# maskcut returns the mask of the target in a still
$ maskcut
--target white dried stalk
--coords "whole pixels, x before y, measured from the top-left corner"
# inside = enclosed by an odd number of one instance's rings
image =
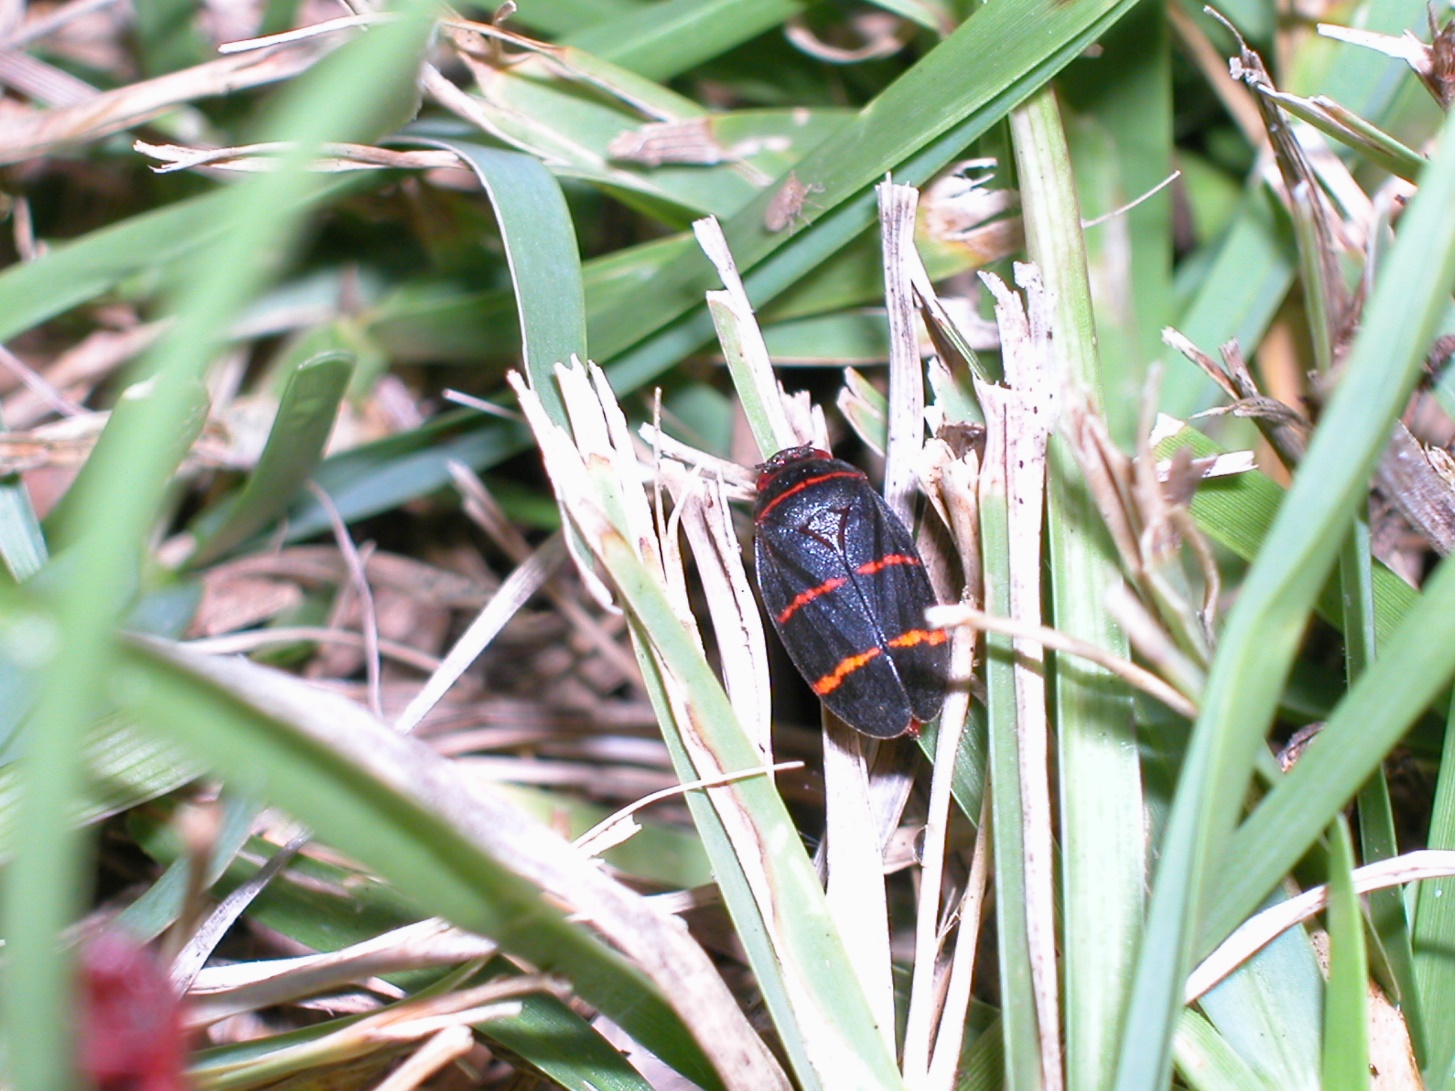
[[[1034,643],[1049,649],[1077,656],[1104,668],[1132,686],[1137,687],[1186,718],[1195,718],[1198,709],[1188,698],[1157,675],[1129,660],[1117,656],[1096,645],[1064,633],[1057,629],[1012,618],[997,617],[966,605],[934,607],[927,613],[931,623],[940,627],[961,626],[1012,636],[1018,642]]]
[[[394,728],[403,734],[412,731],[511,620],[549,579],[566,556],[562,535],[558,531],[506,578],[490,601],[478,614],[398,718]]]
[[[950,809],[955,763],[968,714],[976,638],[972,631],[954,632],[951,647],[951,678],[954,683],[941,714],[922,851],[923,862],[915,936],[915,955],[902,1065],[907,1085],[915,1089],[937,1086],[930,1074],[944,1068],[944,1062],[936,1062],[940,1049],[952,1049],[957,1060],[964,1031],[963,1018],[948,1008],[949,998],[941,971],[942,930],[940,926]],[[921,476],[929,478],[936,486],[926,489],[953,538],[964,571],[973,574],[961,599],[971,603],[980,596],[977,486],[980,460],[973,450],[957,460],[944,442],[936,439],[926,446]],[[973,965],[978,933],[974,927],[958,934],[950,974],[957,963]],[[982,815],[978,841],[985,838],[988,824]]]
[[[515,565],[524,565],[537,551],[504,512],[476,474],[461,463],[451,460],[445,465],[462,499],[464,512]],[[552,577],[541,588],[556,610],[580,637],[614,668],[620,681],[638,681],[639,672],[635,658],[619,643],[614,634],[586,609],[574,588],[564,587]]]
[[[701,248],[717,270],[724,285],[724,290],[707,292],[707,302],[723,344],[735,344],[738,351],[727,354],[735,385],[740,394],[751,391],[751,402],[766,415],[764,425],[774,438],[775,450],[792,445],[805,436],[793,428],[783,405],[783,393],[773,372],[771,360],[751,303],[720,225],[714,216],[694,221],[693,230]]]
[[[701,577],[721,661],[724,684],[744,729],[767,762],[772,760],[771,727],[771,687],[767,656],[767,643],[760,612],[752,592],[733,525],[725,488],[721,480],[698,474],[688,481],[674,463],[666,462],[663,469]]]
[[[581,540],[598,541],[611,527],[605,513],[588,498],[594,495],[585,465],[570,432],[551,421],[540,401],[523,376],[512,371],[506,377],[516,395],[535,436],[565,524],[575,526],[580,535],[566,534],[566,543],[584,587],[602,609],[619,613],[610,589],[595,570],[593,558]]]
[[[915,954],[902,1067],[907,1086],[919,1089],[936,1087],[929,1074],[945,1065],[934,1063],[942,1049],[952,1050],[958,1060],[964,1029],[964,1015],[945,1008],[945,982],[939,973],[943,934],[940,924],[944,873],[955,764],[969,710],[970,692],[967,685],[958,685],[949,692],[940,720],[923,843],[923,871],[920,884],[915,937]],[[954,634],[951,647],[951,678],[968,680],[974,664],[975,633],[961,631]],[[974,926],[957,934],[955,963],[967,959],[972,969],[978,933]],[[982,888],[987,873],[982,858],[989,825],[987,811],[981,817],[976,850]],[[965,896],[968,900],[975,887],[974,871]],[[968,1005],[968,980],[964,999]]]
[[[884,495],[890,507],[906,526],[914,526],[915,463],[924,438],[924,415],[923,374],[917,334],[915,301],[912,283],[914,266],[920,264],[917,254],[911,259],[918,194],[913,187],[884,182],[876,187],[880,208],[880,224],[889,333],[889,398]]]
[[[634,820],[634,815],[641,810],[664,799],[676,797],[692,790],[718,786],[753,777],[802,768],[804,763],[800,761],[787,761],[739,771],[717,777],[684,782],[648,794],[612,814],[575,839],[573,845],[589,855],[598,856],[633,837],[641,828]]]
[[[439,1031],[389,1074],[387,1078],[375,1087],[374,1091],[412,1091],[445,1067],[469,1053],[476,1046],[472,1026],[457,1024]]]
[[[202,968],[189,991],[185,1015],[188,1028],[207,1026],[231,1015],[282,1004],[356,982],[382,995],[402,998],[404,994],[377,977],[388,974],[493,957],[500,950],[494,941],[460,930],[439,918],[430,918],[378,935],[336,951],[290,958],[258,960]]]
[[[874,743],[827,712],[824,717],[823,764],[826,810],[827,903],[865,997],[892,1056],[895,1046],[894,998],[887,901],[880,833],[875,821],[866,751]]]
[[[240,172],[261,172],[275,169],[279,157],[295,146],[290,142],[271,142],[216,148],[193,148],[172,144],[153,144],[136,139],[132,149],[161,163],[151,169],[158,174],[202,168]],[[436,170],[453,168],[465,170],[457,153],[438,150],[401,150],[351,143],[326,143],[321,148],[322,156],[311,163],[309,169],[324,173],[382,169]]]
[[[963,1048],[982,919],[990,872],[991,845],[990,834],[991,797],[987,790],[983,796],[970,874],[965,891],[958,908],[955,947],[948,974],[938,1032],[924,1091],[952,1091]]]
[[[1287,930],[1315,916],[1328,905],[1328,887],[1321,885],[1262,911],[1242,924],[1189,975],[1184,991],[1184,1004],[1192,1004],[1250,958]],[[1356,869],[1351,873],[1355,894],[1361,894],[1418,881],[1455,876],[1455,851],[1426,849],[1378,861]]]
[[[1047,446],[1056,411],[1055,377],[1049,323],[1053,304],[1033,264],[1015,264],[1017,282],[1026,292],[1026,305],[997,277],[983,272],[980,277],[995,298],[1004,351],[1005,387],[977,381],[977,392],[990,420],[995,406],[1004,419],[1004,475],[1009,545],[1010,617],[1031,625],[1041,626],[1041,565]],[[1055,928],[1053,836],[1049,765],[1049,726],[1042,645],[1017,638],[1014,669],[1026,894],[1027,941],[1041,1052],[1043,1085],[1050,1091],[1062,1088]]]
[[[135,127],[180,104],[286,79],[303,72],[342,41],[325,42],[310,40],[267,51],[223,58],[102,93],[76,105],[9,116],[0,124],[0,164],[23,162],[66,147],[90,143],[110,134]]]

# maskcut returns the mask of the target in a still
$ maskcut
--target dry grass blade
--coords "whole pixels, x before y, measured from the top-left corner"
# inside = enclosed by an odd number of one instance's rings
[[[347,567],[349,578],[348,588],[356,601],[361,620],[369,708],[376,716],[383,717],[378,617],[373,592],[368,579],[365,561],[355,545],[345,522],[327,493],[312,482],[307,482],[308,488],[326,513],[338,547]],[[336,609],[341,610],[352,608],[354,604],[341,594]]]
[[[170,975],[178,993],[185,993],[224,936],[274,877],[287,867],[312,837],[305,831],[297,834],[286,844],[280,847],[250,879],[229,893],[188,940],[173,962]]]
[[[783,393],[774,375],[767,347],[753,313],[753,308],[719,223],[715,218],[710,217],[694,222],[693,230],[699,244],[722,278],[725,290],[709,292],[707,298],[738,391],[761,453],[766,456],[799,442],[817,439],[822,433],[816,430],[811,438],[793,426],[785,407]]]
[[[70,0],[41,13],[33,14],[23,26],[11,26],[3,44],[4,48],[16,49],[31,42],[45,38],[83,17],[119,4],[120,0]]]
[[[543,585],[565,558],[565,549],[561,537],[557,534],[516,569],[461,636],[399,718],[395,728],[403,734],[413,730],[508,622]]]
[[[970,702],[969,685],[958,685],[948,695],[941,716],[924,833],[923,866],[915,933],[915,957],[902,1061],[906,1082],[911,1086],[948,1088],[955,1064],[962,1046],[979,934],[979,921],[988,873],[989,793],[984,793],[971,875],[957,910],[951,915],[963,925],[955,933],[953,955],[947,967],[941,957],[945,938],[942,910],[955,757],[961,744]],[[968,633],[957,633],[952,645],[951,666],[953,679],[972,678],[976,638]]]
[[[33,370],[7,348],[0,347],[0,366],[11,372],[46,409],[64,417],[85,415],[86,409],[68,400],[63,393],[46,378]]]
[[[338,44],[310,40],[268,51],[222,58],[188,69],[98,94],[84,103],[0,120],[0,164],[18,163],[76,145],[86,143],[142,123],[179,104],[289,79],[305,71]]]
[[[350,630],[317,626],[279,626],[262,630],[254,630],[188,641],[187,646],[198,652],[215,655],[239,654],[275,646],[304,642],[339,645],[353,649],[366,649],[364,634]],[[425,673],[433,672],[441,666],[439,659],[410,646],[394,641],[381,639],[376,646],[381,655]]]
[[[875,817],[881,806],[895,804],[902,809],[910,784],[910,771],[901,763],[887,762],[882,773],[871,780],[868,767],[876,745],[825,714],[824,756],[827,886],[829,904],[886,1042],[893,1051],[894,996],[881,832]],[[890,338],[890,364],[884,493],[889,506],[907,526],[914,526],[914,468],[924,437],[922,365],[914,325],[911,262],[917,193],[913,188],[886,183],[877,187]]]
[[[12,474],[48,467],[79,467],[87,461],[110,417],[109,413],[86,411],[21,432],[10,432],[0,435],[0,474]],[[189,474],[208,468],[243,468],[250,457],[219,426],[211,425],[198,438],[186,456],[182,473]]]
[[[1192,1004],[1284,931],[1312,918],[1328,906],[1328,887],[1320,885],[1265,910],[1249,919],[1233,933],[1189,975],[1184,993],[1184,1003]],[[1426,849],[1378,861],[1355,870],[1353,874],[1355,892],[1361,894],[1419,881],[1455,875],[1455,851]]]
[[[278,156],[287,150],[290,145],[276,142],[207,149],[170,144],[157,145],[138,140],[133,143],[134,150],[159,162],[153,170],[159,174],[204,168],[240,172],[276,169]],[[325,156],[314,161],[310,169],[321,172],[337,172],[377,169],[438,170],[460,169],[459,157],[450,152],[431,150],[415,150],[403,151],[369,145],[341,143],[324,145]]]
[[[769,775],[779,772],[802,768],[804,763],[796,761],[789,761],[690,782],[682,783],[650,794],[617,811],[576,839],[574,843],[579,850],[597,856],[632,836],[641,829],[632,819],[637,812],[662,800],[677,797],[688,791],[713,787],[749,777]]]
[[[1032,626],[1040,625],[1042,536],[1049,436],[1057,418],[1057,392],[1051,348],[1050,307],[1037,270],[1029,264],[1016,264],[1017,281],[1027,292],[1024,305],[997,276],[980,275],[996,300],[996,317],[1001,330],[1007,386],[977,381],[976,390],[987,417],[987,473],[1003,484],[1008,528],[1009,606],[1014,620]],[[1015,641],[1014,679],[1026,897],[1027,940],[1045,1086],[1053,1091],[1062,1087],[1055,939],[1053,830],[1050,794],[1049,725],[1042,644],[1022,639]]]
[[[463,499],[465,512],[515,564],[524,566],[536,552],[474,473],[461,464],[452,463],[449,467],[452,478]],[[571,589],[553,577],[545,582],[543,591],[561,616],[616,672],[615,682],[639,682],[639,673],[636,662],[606,627],[585,608]]]
[[[201,970],[189,991],[188,1026],[201,1027],[237,1013],[258,1010],[334,989],[353,982],[363,982],[386,996],[403,995],[376,978],[392,973],[437,966],[449,966],[495,956],[499,950],[497,943],[459,930],[435,917],[387,932],[336,951],[297,957],[217,965]]]
[[[1229,410],[1236,415],[1253,419],[1285,465],[1290,468],[1297,465],[1304,453],[1311,424],[1304,415],[1285,403],[1269,397],[1257,386],[1235,341],[1221,347],[1222,366],[1170,326],[1162,331],[1163,341],[1194,363],[1234,401]]]
[[[1440,555],[1447,556],[1455,551],[1455,486],[1432,464],[1431,457],[1403,423],[1397,422],[1392,433],[1390,446],[1382,456],[1376,470],[1376,483],[1381,493],[1396,505],[1399,511]],[[1437,456],[1445,454],[1443,448],[1435,448]]]
[[[90,334],[72,348],[62,352],[50,361],[41,376],[49,388],[57,391],[67,404],[82,402],[97,382],[112,374],[118,368],[149,348],[170,324],[164,320],[140,325],[120,331],[100,330]],[[48,392],[26,390],[13,393],[6,398],[3,409],[8,428],[22,431],[33,426],[55,409],[54,400]]]
[[[1312,259],[1319,263],[1317,282],[1305,284],[1313,317],[1315,342],[1333,338],[1337,331],[1347,328],[1352,303],[1338,264],[1345,235],[1332,204],[1320,184],[1305,148],[1279,104],[1271,97],[1277,91],[1259,55],[1249,47],[1237,29],[1218,12],[1209,12],[1224,24],[1239,44],[1239,54],[1229,66],[1234,79],[1241,79],[1253,92],[1282,182],[1282,195],[1298,225],[1305,225],[1312,235]],[[1319,351],[1319,366],[1326,368],[1332,364],[1332,357]]]
[[[254,52],[316,39],[322,36],[343,30],[362,29],[391,20],[395,17],[389,12],[370,12],[326,20],[281,33],[225,43],[219,46],[218,51],[225,55]]]
[[[1455,40],[1455,32],[1448,23],[1443,29],[1435,26],[1435,8],[1431,6],[1429,13],[1432,42],[1426,45],[1407,30],[1402,37],[1334,24],[1319,23],[1317,27],[1319,35],[1364,47],[1405,61],[1441,106],[1447,110],[1455,98],[1451,77],[1451,55]]]
[[[894,997],[887,901],[880,830],[875,820],[867,753],[875,744],[824,711],[823,768],[825,791],[825,859],[827,867],[826,897],[832,917],[849,951],[852,966],[891,1053],[894,1046]]]
[[[471,1028],[464,1025],[455,1025],[442,1030],[429,1039],[400,1066],[376,1087],[373,1091],[411,1091],[448,1065],[467,1054],[474,1048],[475,1040]]]
[[[1376,483],[1380,491],[1441,556],[1455,552],[1455,489],[1431,462],[1431,457],[1403,422],[1395,422],[1390,443],[1376,468]],[[1223,346],[1221,367],[1174,329],[1163,330],[1163,341],[1193,361],[1235,401],[1225,410],[1253,420],[1287,467],[1294,468],[1303,457],[1311,424],[1299,411],[1261,392],[1234,342]]]
[[[557,904],[571,908],[652,979],[729,1086],[761,1088],[787,1087],[779,1068],[748,1023],[709,958],[680,923],[601,870],[598,864],[553,832],[487,791],[458,763],[449,762],[377,721],[358,705],[310,687],[296,679],[243,662],[209,659],[162,642],[146,641],[146,653],[170,662],[226,690],[251,693],[274,715],[304,732],[321,751],[344,756],[387,790],[410,800],[427,800],[429,812],[493,860],[508,861],[513,872]],[[266,678],[266,696],[257,696]]]
[[[536,396],[517,376],[511,380],[533,430],[559,499],[589,549],[599,550],[604,561],[612,548],[629,549],[664,595],[671,597],[661,549],[639,482],[641,476],[625,421],[598,372],[576,364],[573,368],[558,367],[557,372],[574,435],[550,422]],[[766,868],[773,855],[769,846],[762,844],[750,819],[725,795],[717,811],[753,884],[759,905],[773,906],[774,900]],[[702,777],[717,777],[726,772],[695,719],[689,696],[670,672],[662,670],[674,719],[694,766]],[[739,1073],[745,1086],[786,1087],[786,1080],[758,1041],[749,1053],[746,1041],[739,1039],[737,1067],[719,1071]],[[602,497],[610,497],[624,526],[618,530],[602,505]],[[700,639],[690,612],[679,619],[700,648]],[[714,1014],[718,1020],[742,1019],[735,1005]],[[688,1024],[700,1027],[700,1019],[710,1014],[694,999],[695,1016]],[[692,989],[679,986],[678,995],[692,995]],[[842,1061],[825,1059],[830,1071]],[[698,1038],[704,1048],[712,1048],[710,1039]]]
[[[927,1091],[951,1091],[962,1055],[966,1027],[991,865],[990,829],[990,796],[987,792],[983,798],[970,874],[965,891],[955,914],[956,927],[955,948],[950,964],[933,1056],[925,1085]]]
[[[915,932],[915,956],[901,1065],[910,1086],[943,1087],[955,1067],[941,1051],[959,1056],[977,943],[980,903],[988,873],[988,861],[983,854],[976,857],[969,886],[961,900],[961,909],[974,902],[975,921],[956,933],[954,954],[947,967],[941,957],[945,937],[941,927],[952,791],[956,762],[967,723],[977,644],[975,633],[958,631],[952,639],[951,678],[955,681],[941,713],[924,834],[923,865]],[[981,588],[977,495],[979,456],[973,445],[959,458],[941,438],[927,443],[918,462],[921,482],[953,538],[959,570],[967,574],[961,601],[977,601]],[[942,305],[917,254],[911,249],[903,256],[907,282],[918,307],[946,322]],[[937,588],[953,583],[951,558],[942,556],[925,562],[939,569]],[[978,854],[987,845],[989,793],[985,793],[977,836]]]
[[[923,368],[915,325],[915,274],[924,267],[913,251],[918,192],[912,187],[885,182],[875,188],[879,201],[886,305],[890,336],[889,353],[890,367],[884,495],[890,507],[908,527],[914,521],[915,465],[925,437]]]
[[[724,685],[737,710],[742,725],[767,760],[772,760],[771,713],[771,691],[763,623],[750,587],[733,523],[724,481],[701,474],[687,476],[676,463],[659,461],[661,476],[673,495],[675,516],[686,534],[703,586],[718,643]]]
[[[1019,619],[995,617],[969,606],[952,605],[935,608],[928,616],[933,624],[944,627],[957,625],[970,627],[981,631],[1002,633],[1022,641],[1038,644],[1049,649],[1078,656],[1105,668],[1185,717],[1191,718],[1196,715],[1196,706],[1182,694],[1151,672],[1095,646],[1045,626],[1023,623]]]
[[[0,48],[0,82],[10,89],[48,107],[70,107],[91,101],[100,93],[95,87],[64,71],[22,52]]]
[[[539,992],[561,993],[560,983],[547,978],[523,976],[501,980],[474,988],[401,1002],[316,1039],[282,1047],[268,1056],[265,1070],[277,1077],[301,1074],[317,1068],[335,1066],[351,1060],[374,1056],[399,1044],[424,1040],[452,1027],[467,1028],[473,1024],[516,1015],[521,1011],[517,998]],[[254,1068],[252,1062],[245,1060],[212,1067],[208,1074],[214,1078]]]

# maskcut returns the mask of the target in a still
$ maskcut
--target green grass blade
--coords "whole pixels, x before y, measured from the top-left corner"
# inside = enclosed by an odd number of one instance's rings
[[[82,745],[87,777],[86,790],[74,803],[70,822],[78,828],[174,790],[199,776],[204,768],[173,746],[139,733],[134,725],[111,715],[90,727]],[[13,760],[0,767],[0,865],[12,859],[16,849],[18,803],[21,797],[23,764]]]
[[[179,851],[166,864],[165,870],[138,898],[116,915],[115,924],[139,940],[148,941],[159,936],[176,922],[188,908],[187,899],[195,855]],[[248,843],[251,831],[260,814],[260,805],[254,800],[227,792],[221,799],[222,819],[214,842],[209,851],[201,888],[211,890]]]
[[[1102,373],[1099,384],[1113,437],[1130,449],[1148,364],[1162,356],[1161,329],[1174,321],[1171,194],[1168,188],[1147,196],[1167,179],[1172,170],[1173,139],[1171,53],[1165,14],[1154,5],[1139,5],[1099,40],[1101,55],[1072,63],[1058,81],[1083,221],[1111,217],[1084,230]],[[1118,72],[1115,80],[1105,78],[1109,68]]]
[[[521,423],[481,417],[476,411],[446,413],[413,431],[340,453],[322,463],[312,478],[326,492],[347,522],[390,510],[409,500],[448,485],[451,479],[448,465],[452,460],[479,470],[498,463],[530,446],[528,432]],[[311,495],[296,499],[288,514],[288,540],[295,541],[327,531],[329,524],[327,515]]]
[[[650,1049],[695,1080],[715,1084],[712,1073],[656,987],[641,972],[551,905],[535,884],[533,861],[550,862],[553,874],[575,873],[578,897],[630,898],[597,871],[555,834],[467,781],[463,774],[413,740],[398,735],[351,703],[316,691],[301,681],[240,660],[211,660],[171,645],[137,644],[122,649],[124,668],[133,684],[131,711],[215,768],[260,788],[270,801],[311,826],[319,836],[383,876],[425,912],[486,935],[543,970],[566,976],[579,992]],[[663,951],[662,968],[677,962],[676,956]]]
[[[1110,1079],[1140,923],[1145,872],[1141,776],[1133,731],[1133,707],[1124,687],[1106,671],[1067,656],[1055,655],[1051,677],[1057,735],[1064,953],[1067,1085],[1073,1089],[1105,1087]],[[1103,386],[1078,208],[1069,169],[1070,158],[1054,95],[1044,90],[1012,114],[1011,127],[1021,185],[1028,253],[1040,268],[1053,303],[1055,361],[1060,374],[1111,401]],[[1109,537],[1096,533],[1097,515],[1065,436],[1056,433],[1050,442],[1047,529],[1052,610],[1056,629],[1128,658],[1127,638],[1105,609],[1105,590],[1122,580]]]
[[[1223,1039],[1273,1086],[1288,1091],[1319,1091],[1319,1066],[1324,984],[1309,936],[1300,928],[1283,933],[1202,998],[1201,1006]]]
[[[663,0],[639,7],[624,17],[600,21],[588,28],[565,35],[560,44],[578,47],[653,80],[666,81],[779,25],[805,8],[803,0]]]
[[[6,340],[115,287],[122,279],[144,270],[166,269],[168,265],[215,242],[223,229],[227,193],[214,193],[141,214],[73,241],[57,245],[42,258],[10,267],[0,277],[0,340]]]
[[[1217,893],[1210,901],[1198,947],[1205,951],[1231,931],[1302,856],[1375,769],[1412,722],[1443,689],[1455,667],[1455,566],[1445,563],[1427,583],[1423,595],[1393,637],[1381,649],[1380,657],[1352,688],[1290,773],[1278,783],[1232,838],[1223,858],[1226,862]]]
[[[177,263],[217,243],[226,228],[226,210],[231,206],[232,196],[226,191],[193,198],[143,213],[73,241],[60,242],[36,260],[13,265],[0,274],[0,340],[6,340],[115,288],[125,280],[140,273],[168,273]],[[334,180],[293,198],[310,205],[322,204],[349,184]],[[275,215],[295,215],[300,209],[280,205]]]
[[[584,290],[574,227],[558,182],[537,159],[465,140],[415,139],[454,151],[474,170],[492,203],[509,262],[526,369],[555,421],[565,421],[552,373],[555,363],[587,357]],[[348,521],[375,514],[450,483],[449,463],[455,461],[480,470],[526,448],[529,433],[514,421],[482,420],[473,414],[447,414],[412,433],[344,453],[326,462],[313,477]],[[327,529],[327,516],[312,497],[298,497],[289,513],[289,536],[295,540]]]
[[[556,424],[565,424],[565,412],[555,392],[553,369],[558,362],[587,358],[586,311],[580,257],[571,216],[558,182],[537,158],[464,140],[431,140],[422,142],[454,151],[475,173],[490,200],[502,236],[516,299],[525,368]]]
[[[1322,1087],[1355,1090],[1369,1087],[1369,1017],[1367,1001],[1368,966],[1364,938],[1362,905],[1353,887],[1352,874],[1355,865],[1352,840],[1343,819],[1336,822],[1337,833],[1331,837],[1328,922],[1329,944],[1329,971],[1324,1018]]]
[[[623,17],[640,7],[638,0],[521,0],[515,17],[516,21],[547,35],[564,35],[606,20]],[[496,10],[487,4],[472,4],[472,8],[477,12],[492,12]]]
[[[1361,519],[1356,521],[1340,558],[1339,572],[1345,640],[1346,674],[1351,685],[1366,670],[1377,654],[1373,577],[1369,529]],[[1395,887],[1371,891],[1368,902],[1370,920],[1394,980],[1394,991],[1419,1055],[1425,1055],[1422,1010],[1414,976],[1413,955],[1403,893]],[[1357,799],[1361,855],[1365,864],[1399,855],[1396,825],[1387,782],[1381,766],[1361,789]],[[1358,938],[1362,959],[1363,933]],[[1331,861],[1331,866],[1338,874],[1338,865]],[[1360,1004],[1364,1003],[1361,983]]]
[[[994,885],[1002,1005],[1000,1034],[1004,1056],[1004,1078],[1007,1091],[1025,1091],[1040,1086],[1042,1070],[1036,1007],[1031,987],[1030,960],[1026,912],[1027,893],[1017,711],[1014,642],[1005,635],[986,633],[984,640],[988,758]],[[981,488],[980,517],[986,611],[1001,617],[1010,616],[1009,530],[1007,520],[1007,501],[1003,483],[997,492]]]
[[[804,210],[816,223],[813,231],[771,233],[764,227],[764,214],[778,187],[773,186],[724,224],[724,231],[755,304],[759,306],[814,269],[875,221],[874,184],[890,171],[898,181],[920,185],[1056,73],[1131,5],[1125,0],[1028,0],[1018,4],[987,5],[863,109],[856,119],[803,158],[794,169],[801,182],[824,187],[812,196],[817,209]],[[704,291],[717,287],[711,268],[699,257],[690,254],[666,266],[642,289],[635,311],[602,315],[590,333],[598,358],[612,360],[610,372],[617,390],[634,389],[711,338],[711,322],[699,309]]]
[[[257,464],[241,491],[221,508],[205,514],[197,523],[198,548],[189,562],[193,567],[209,564],[266,527],[284,511],[291,496],[302,487],[320,461],[353,371],[353,355],[331,350],[302,362],[287,379],[272,428]]]
[[[1416,896],[1413,935],[1415,975],[1428,1050],[1422,1067],[1427,1087],[1448,1089],[1455,1066],[1455,947],[1455,879],[1443,878],[1421,882]],[[1455,849],[1455,705],[1447,713],[1445,734],[1427,844],[1432,849]]]
[[[1407,211],[1387,266],[1382,270],[1340,386],[1314,434],[1306,458],[1233,609],[1215,657],[1164,842],[1119,1063],[1117,1087],[1125,1091],[1164,1086],[1169,1073],[1171,1033],[1210,881],[1209,864],[1218,858],[1234,824],[1255,755],[1274,710],[1306,620],[1365,490],[1367,477],[1420,372],[1422,359],[1455,279],[1455,122],[1445,123],[1439,150]]]
[[[0,557],[11,578],[18,583],[23,582],[38,572],[45,564],[49,555],[48,546],[26,489],[18,476],[0,478]],[[3,739],[0,739],[0,755],[4,752]]]
[[[1187,1009],[1180,1019],[1174,1046],[1176,1064],[1180,1075],[1187,1085],[1197,1091],[1283,1091],[1252,1068],[1200,1013]]]
[[[554,997],[537,995],[522,998],[522,1010],[518,1016],[493,1020],[479,1029],[487,1038],[500,1043],[559,1085],[571,1091],[652,1091],[652,1086],[617,1048],[603,1039],[600,1032],[567,1005]]]
[[[191,377],[183,377],[164,388],[159,383],[137,383],[125,390],[117,401],[90,456],[81,467],[72,486],[49,513],[45,526],[53,546],[64,557],[86,530],[89,508],[87,498],[102,494],[103,487],[126,488],[126,482],[116,482],[112,466],[127,458],[136,437],[156,415],[176,406],[169,431],[156,436],[152,443],[158,463],[174,466],[181,462],[205,425],[209,406],[205,386]],[[134,573],[124,573],[128,588],[134,587]]]
[[[383,94],[409,84],[430,25],[426,7],[414,5],[410,17],[376,30],[321,62],[283,102],[274,133],[297,142],[272,173],[257,175],[212,208],[224,225],[203,262],[192,262],[179,296],[177,323],[149,357],[157,381],[146,411],[133,415],[112,459],[91,465],[71,491],[78,536],[70,559],[80,576],[58,590],[37,621],[51,630],[53,645],[36,711],[17,828],[19,852],[7,872],[4,910],[8,961],[3,1013],[10,1033],[12,1075],[22,1091],[70,1086],[69,959],[56,956],[57,938],[80,908],[82,843],[69,821],[84,780],[81,753],[85,728],[104,698],[113,654],[113,632],[133,584],[138,555],[175,466],[174,439],[194,404],[196,383],[240,308],[260,286],[270,263],[300,225],[301,211],[323,188],[304,168],[321,140],[365,136],[374,127]]]

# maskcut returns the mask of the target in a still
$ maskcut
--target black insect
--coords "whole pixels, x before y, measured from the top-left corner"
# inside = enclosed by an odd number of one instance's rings
[[[754,515],[757,580],[763,602],[794,664],[826,706],[847,724],[872,737],[892,739],[939,714],[945,695],[949,653],[948,634],[925,626],[924,611],[937,601],[911,536],[859,469],[809,445],[782,450],[760,466]]]

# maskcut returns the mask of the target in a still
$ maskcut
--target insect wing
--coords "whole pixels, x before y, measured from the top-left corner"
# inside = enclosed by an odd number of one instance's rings
[[[759,526],[755,549],[759,587],[766,607],[794,663],[828,708],[851,726],[874,737],[891,738],[903,733],[915,718],[909,693],[901,682],[892,649],[886,648],[879,616],[864,595],[865,580],[854,572],[846,545],[876,536],[875,494],[867,489],[852,490],[851,503],[795,505]]]
[[[876,517],[859,520],[858,533],[851,534],[844,540],[845,559],[869,614],[876,618],[883,641],[906,693],[914,718],[922,722],[935,718],[944,701],[949,663],[948,634],[925,627],[925,610],[936,603],[935,593],[908,531],[877,493],[868,493],[877,510]]]

